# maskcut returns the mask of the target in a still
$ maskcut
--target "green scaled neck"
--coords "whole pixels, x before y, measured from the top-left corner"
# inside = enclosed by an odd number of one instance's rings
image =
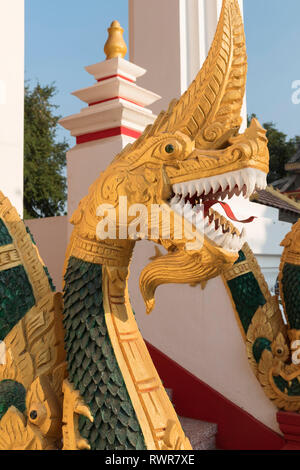
[[[79,421],[79,432],[89,443],[92,450],[141,450],[145,449],[144,439],[130,399],[111,344],[106,325],[103,306],[102,277],[102,266],[70,257],[65,277],[64,300],[64,324],[66,332],[65,345],[67,356],[69,379],[75,389],[79,391],[85,402],[89,407],[94,419],[93,423],[81,415]]]

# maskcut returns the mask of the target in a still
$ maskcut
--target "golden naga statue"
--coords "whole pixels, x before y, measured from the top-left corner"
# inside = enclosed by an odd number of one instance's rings
[[[74,228],[66,254],[64,296],[53,292],[51,281],[30,235],[7,198],[0,194],[0,341],[0,449],[112,449],[185,450],[191,447],[149,355],[130,305],[127,286],[130,261],[135,244],[139,239],[148,238],[167,249],[167,255],[157,257],[141,272],[140,285],[148,313],[153,309],[155,289],[162,283],[204,284],[207,280],[221,274],[228,289],[247,345],[250,362],[267,394],[282,409],[299,410],[300,392],[296,394],[300,369],[290,362],[290,342],[299,338],[297,312],[290,301],[299,283],[300,248],[297,244],[297,227],[286,239],[281,271],[281,290],[287,310],[291,308],[288,333],[279,313],[277,300],[271,297],[254,258],[244,239],[234,226],[211,207],[226,197],[242,194],[247,198],[258,188],[265,188],[269,161],[266,134],[255,118],[244,134],[239,134],[241,109],[245,90],[247,63],[244,30],[237,0],[224,0],[216,35],[205,64],[185,94],[171,103],[167,112],[162,112],[135,143],[126,147],[94,183],[71,218]],[[142,204],[146,212],[140,222],[139,237],[130,237],[130,228],[134,218],[129,211],[124,220],[124,200],[129,207]],[[153,205],[170,217],[170,230],[167,238],[163,218],[153,221]],[[203,230],[195,230],[192,214],[197,215],[199,204],[204,207]],[[105,240],[99,234],[103,220],[114,230]],[[184,223],[185,231],[179,238],[178,230]],[[151,220],[152,231],[142,222]],[[188,246],[192,239],[201,244]],[[229,205],[222,203],[229,215]]]

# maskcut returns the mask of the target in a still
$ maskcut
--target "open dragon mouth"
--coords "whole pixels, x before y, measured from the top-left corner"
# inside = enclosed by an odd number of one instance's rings
[[[189,220],[193,214],[197,215],[203,209],[204,218],[203,225],[204,235],[218,246],[231,252],[236,252],[240,250],[245,242],[245,232],[243,228],[241,234],[236,227],[227,219],[223,216],[219,214],[211,208],[214,204],[220,203],[229,219],[237,222],[248,223],[253,221],[255,217],[251,217],[245,220],[238,220],[233,213],[229,205],[223,202],[225,198],[231,199],[234,195],[238,196],[242,195],[247,200],[255,190],[265,189],[267,184],[266,179],[266,175],[263,171],[251,168],[246,168],[241,170],[226,173],[206,178],[179,183],[173,185],[173,193],[169,203],[172,210],[181,214]]]

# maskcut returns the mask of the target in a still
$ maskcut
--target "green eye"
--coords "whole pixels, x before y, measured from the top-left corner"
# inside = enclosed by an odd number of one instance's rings
[[[165,148],[166,153],[170,154],[174,152],[174,146],[170,144],[168,144]]]

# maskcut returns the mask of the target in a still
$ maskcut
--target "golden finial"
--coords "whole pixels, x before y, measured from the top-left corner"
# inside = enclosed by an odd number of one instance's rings
[[[104,47],[104,51],[106,55],[106,60],[118,57],[124,58],[127,52],[127,46],[123,38],[123,34],[124,30],[121,26],[119,22],[115,19],[108,30],[109,35],[106,43]]]

